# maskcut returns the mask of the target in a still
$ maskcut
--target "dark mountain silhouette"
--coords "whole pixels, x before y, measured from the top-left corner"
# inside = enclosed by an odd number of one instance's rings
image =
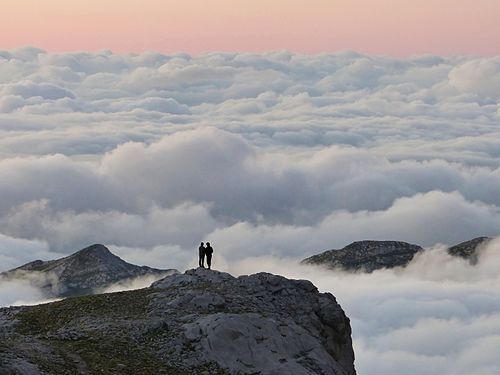
[[[166,270],[155,269],[145,266],[139,266],[128,263],[110,252],[108,248],[100,244],[95,244],[64,258],[48,261],[37,260],[14,269],[0,274],[0,279],[28,279],[34,286],[42,288],[50,297],[66,297],[93,293],[97,289],[105,288],[115,283],[143,276],[156,276],[160,278],[178,271],[172,269]]]
[[[338,268],[350,271],[360,271],[371,272],[378,269],[385,268],[390,268],[400,266],[405,266],[412,260],[414,255],[424,249],[420,246],[398,241],[380,241],[367,240],[354,242],[339,250],[329,250],[305,259],[300,263],[305,264],[310,264],[325,265],[330,268]]]
[[[399,241],[380,241],[366,240],[354,242],[341,249],[332,249],[307,258],[301,261],[301,264],[308,264],[323,265],[329,268],[336,269],[342,269],[348,271],[360,271],[371,272],[375,270],[385,268],[404,267],[408,265],[416,254],[426,250],[420,246]],[[487,237],[480,237],[460,243],[447,249],[447,251],[450,255],[460,257],[468,260],[472,265],[476,264],[481,250],[492,239]]]
[[[449,248],[448,251],[449,255],[458,256],[468,260],[472,264],[477,264],[479,254],[482,248],[488,244],[492,239],[488,237],[478,237],[471,240],[463,242]]]

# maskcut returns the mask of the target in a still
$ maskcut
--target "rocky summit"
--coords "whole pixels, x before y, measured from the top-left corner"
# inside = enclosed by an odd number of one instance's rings
[[[303,280],[293,280],[267,273],[261,273],[236,278],[228,274],[199,268],[167,277],[144,289],[116,293],[75,297],[44,305],[0,309],[0,362],[1,374],[241,374],[323,374],[350,375],[355,374],[350,322],[332,294],[319,292],[311,282]]]
[[[448,253],[454,256],[458,256],[468,260],[472,264],[476,264],[478,260],[479,254],[481,251],[492,239],[488,237],[479,237],[468,241],[466,241],[451,247],[448,249]]]
[[[349,271],[359,271],[372,272],[378,269],[405,266],[411,261],[416,253],[424,250],[422,247],[404,242],[396,241],[379,241],[368,240],[362,241],[354,242],[343,248],[338,250],[329,250],[305,259],[300,263],[305,264],[323,265],[333,269],[337,268]]]
[[[12,270],[0,274],[0,281],[7,280],[26,279],[34,286],[40,288],[45,291],[48,297],[64,297],[88,294],[92,293],[97,289],[105,288],[117,282],[121,282],[143,276],[155,276],[160,277],[179,272],[173,269],[163,270],[130,264],[110,252],[108,248],[100,244],[95,244],[64,258],[48,261],[37,260]]]

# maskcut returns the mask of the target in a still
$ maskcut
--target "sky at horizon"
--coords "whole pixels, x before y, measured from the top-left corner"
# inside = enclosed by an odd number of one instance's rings
[[[411,55],[432,54],[444,55],[465,54],[487,56],[500,55],[500,2],[495,0],[443,0],[437,1],[383,0],[370,1],[354,0],[286,0],[213,0],[209,2],[197,0],[174,1],[166,0],[119,0],[72,2],[61,0],[2,0],[2,22],[0,26],[0,49],[11,49],[31,45],[53,52],[108,49],[118,52],[139,52],[153,50],[166,53],[183,52],[194,54],[216,51],[234,51],[260,52],[274,50],[288,50],[301,53],[317,53],[349,50],[402,57]]]

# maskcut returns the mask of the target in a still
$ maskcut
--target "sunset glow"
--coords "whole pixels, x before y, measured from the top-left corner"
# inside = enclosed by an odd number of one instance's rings
[[[346,0],[198,0],[173,1],[169,0],[94,0],[78,1],[56,0],[2,0],[2,21],[0,25],[0,48],[8,49],[31,45],[53,51],[95,50],[108,49],[119,52],[135,52],[154,50],[168,53],[182,51],[196,54],[211,51],[251,51],[286,50],[309,53],[332,52],[349,49],[361,52],[402,56],[424,53],[494,55],[500,53],[500,2],[496,0],[423,0],[418,2],[411,0],[378,0],[374,1]]]

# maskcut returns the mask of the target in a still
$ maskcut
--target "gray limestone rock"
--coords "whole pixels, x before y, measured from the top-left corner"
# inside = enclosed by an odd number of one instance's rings
[[[9,362],[3,363],[0,360],[0,374],[23,375],[41,375],[43,374],[37,366],[31,363],[30,363],[23,359],[19,358],[12,358]]]
[[[254,313],[232,314],[218,313],[199,318],[194,322],[185,325],[186,337],[198,346],[206,358],[216,362],[233,373],[286,374],[309,375],[324,373],[347,374],[346,370],[340,366],[317,338],[312,335],[290,318],[281,320]]]
[[[17,368],[17,374],[30,374],[37,370],[44,374],[78,373],[137,374],[315,374],[350,375],[355,374],[350,322],[332,294],[318,292],[311,282],[303,280],[292,280],[266,273],[244,276],[236,278],[226,273],[201,269],[187,271],[182,275],[173,275],[156,282],[149,288],[125,292],[77,297],[43,305],[0,309],[0,363],[7,369]]]
[[[186,271],[184,274],[178,274],[159,280],[151,285],[152,288],[166,288],[175,286],[179,286],[194,285],[198,283],[220,283],[225,281],[234,279],[234,277],[227,273],[221,272],[214,272],[210,270],[203,268],[199,268]]]

